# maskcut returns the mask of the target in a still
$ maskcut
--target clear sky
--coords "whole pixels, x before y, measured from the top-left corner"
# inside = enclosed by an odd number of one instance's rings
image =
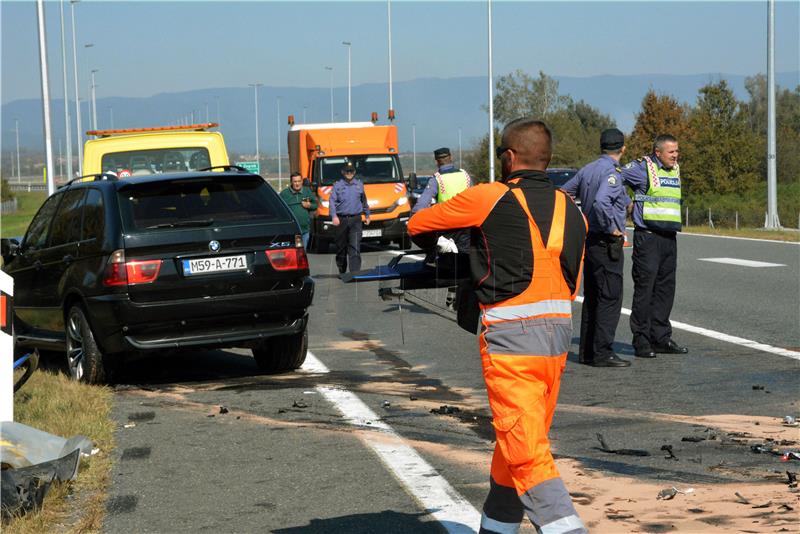
[[[110,96],[143,96],[191,89],[244,86],[255,81],[274,86],[327,87],[331,78],[324,66],[334,66],[334,84],[339,87],[347,85],[347,52],[341,41],[352,41],[352,85],[387,81],[387,2],[197,2],[114,1],[84,0],[75,5],[81,93],[85,96],[89,69],[97,69],[98,98]],[[580,76],[659,73],[666,74],[725,73],[749,75],[766,71],[767,0],[755,2],[677,2],[673,1],[603,2],[500,2],[493,2],[494,70],[496,77],[519,68],[534,74],[541,69],[549,75]],[[418,2],[395,0],[392,5],[393,76],[395,81],[427,77],[483,76],[487,71],[487,3],[474,1]],[[35,1],[0,1],[2,39],[0,99],[3,103],[19,99],[40,97]],[[787,0],[776,2],[776,71],[797,71],[800,64],[800,2]],[[59,1],[45,1],[52,98],[62,98]],[[72,66],[69,2],[65,2],[69,70]]]

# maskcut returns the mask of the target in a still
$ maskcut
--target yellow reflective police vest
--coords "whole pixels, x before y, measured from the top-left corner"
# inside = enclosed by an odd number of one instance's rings
[[[648,178],[648,189],[645,195],[635,194],[633,200],[637,202],[641,202],[643,207],[643,220],[647,228],[666,231],[681,231],[681,184],[679,167],[677,163],[672,169],[660,168],[650,157],[644,156]]]
[[[437,172],[434,176],[438,184],[437,202],[440,203],[449,199],[468,188],[472,186],[470,178],[466,172],[459,169],[459,170],[442,174]]]

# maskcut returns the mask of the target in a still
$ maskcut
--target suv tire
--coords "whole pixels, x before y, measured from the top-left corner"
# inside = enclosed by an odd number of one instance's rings
[[[259,368],[268,372],[279,372],[299,369],[305,360],[308,344],[307,328],[304,328],[301,332],[291,335],[274,337],[262,342],[251,350]]]
[[[96,342],[92,330],[82,306],[75,304],[69,310],[65,321],[66,339],[66,358],[67,368],[71,378],[75,380],[93,384],[105,383],[109,377],[104,365],[104,357]]]

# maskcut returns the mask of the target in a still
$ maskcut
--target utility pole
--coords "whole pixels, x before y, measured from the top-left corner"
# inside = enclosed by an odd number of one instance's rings
[[[38,33],[39,37],[40,65],[40,72],[43,112],[43,120],[45,143],[45,153],[46,157],[45,168],[45,176],[47,184],[48,195],[52,195],[55,191],[53,174],[54,170],[51,131],[51,125],[47,55],[45,19],[43,0],[37,0]]]
[[[492,5],[491,0],[488,0],[488,98],[489,120],[489,144],[488,148],[489,166],[489,182],[495,182],[495,149],[493,117],[493,80],[492,57]]]
[[[414,171],[413,171],[416,175],[417,170],[416,153],[416,125],[412,123],[412,143],[413,163],[413,167]]]
[[[392,120],[394,115],[393,110],[393,94],[392,71],[392,35],[391,31],[392,27],[391,22],[391,0],[387,0],[387,14],[388,36],[388,48],[389,84],[389,113],[388,113],[390,121]]]
[[[347,47],[348,55],[348,122],[351,122],[351,60],[351,42],[347,41],[344,41],[341,43]]]
[[[109,106],[108,108],[109,110],[110,128],[113,129],[114,129],[114,121],[113,106]]]
[[[460,126],[458,129],[458,133],[459,155],[459,168],[463,168],[462,149],[462,130]]]
[[[777,205],[776,151],[776,123],[774,57],[774,32],[775,0],[768,0],[768,64],[767,68],[768,74],[767,100],[768,104],[767,151],[767,182],[768,198],[765,228],[777,229],[781,228]]]
[[[333,88],[333,67],[327,66],[324,69],[330,71],[330,120],[333,124],[334,120],[334,111]]]
[[[17,167],[17,171],[18,183],[21,182],[21,162],[20,158],[19,137],[19,123],[18,119],[15,119],[16,143]]]
[[[279,178],[278,191],[280,192],[282,189],[282,174],[281,151],[281,125],[280,104],[281,98],[279,95],[277,98],[277,148],[278,170],[278,180]]]
[[[69,101],[67,75],[66,44],[64,18],[64,0],[60,0],[61,45],[62,55],[62,66],[63,80],[64,102],[65,134],[67,166],[67,174],[70,180],[73,176],[72,157],[71,124],[69,110]]]
[[[256,160],[259,166],[259,172],[260,170],[260,162],[259,139],[259,131],[258,108],[258,88],[264,85],[262,83],[247,84],[254,88],[254,101],[255,126],[256,134],[255,138],[256,146]]]
[[[75,95],[76,118],[78,159],[78,175],[83,176],[83,136],[81,122],[79,86],[78,77],[77,56],[74,5],[80,0],[70,0],[71,19],[72,27],[73,68]]]
[[[221,129],[220,103],[220,100],[219,96],[215,96],[216,104],[216,121],[220,126]]]

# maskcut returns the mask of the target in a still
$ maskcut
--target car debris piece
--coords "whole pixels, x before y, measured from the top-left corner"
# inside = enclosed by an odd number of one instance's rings
[[[779,506],[779,510],[780,509],[784,511],[793,511],[794,509],[793,507],[789,505],[784,503]]]
[[[226,414],[229,412],[228,408],[222,405],[220,405],[219,408],[219,413],[222,414]]]
[[[786,451],[782,456],[782,461],[787,462],[791,460],[800,460],[800,454],[799,452],[791,451]]]
[[[763,385],[753,385],[752,388],[752,390],[765,390],[765,386]]]
[[[738,502],[742,504],[751,504],[751,502],[746,498],[736,491],[735,494],[737,498],[737,502]]]
[[[660,450],[665,451],[668,455],[669,456],[665,456],[665,459],[679,460],[675,454],[673,453],[672,446],[667,444],[666,444],[662,446]]]
[[[703,509],[699,508],[691,508],[687,510],[688,512],[697,514],[707,512]]]
[[[789,471],[785,471],[788,479],[788,487],[790,488],[794,488],[798,487],[797,474],[793,472]]]
[[[788,415],[783,418],[782,426],[793,427],[795,427],[800,426],[800,424],[796,419],[795,417]]]
[[[611,449],[607,444],[604,439],[603,435],[601,433],[597,433],[596,436],[601,445],[600,449],[604,452],[621,455],[640,456],[650,456],[650,453],[648,451],[635,449]]]
[[[664,500],[670,500],[674,498],[678,494],[690,494],[694,492],[694,488],[688,488],[684,490],[679,489],[674,486],[673,487],[664,489],[659,492],[657,499]]]
[[[766,503],[758,505],[753,505],[752,508],[755,509],[761,509],[770,507],[772,505],[772,501],[771,501],[766,502]]]
[[[390,407],[391,405],[391,404],[388,400],[384,400],[382,403],[382,407],[385,408]]]
[[[294,401],[292,407],[297,408],[307,408],[308,406],[305,402],[301,401]]]
[[[124,426],[122,427],[127,429],[136,427],[136,423],[131,421],[123,425]]]
[[[708,438],[700,436],[699,436],[685,436],[680,440],[683,442],[695,442],[693,443],[704,441]]]
[[[460,408],[453,406],[443,405],[438,408],[431,409],[430,412],[431,413],[442,415],[450,415],[461,412]]]
[[[418,400],[418,397],[414,396],[415,395],[410,395],[409,398],[410,401],[414,401]]]

